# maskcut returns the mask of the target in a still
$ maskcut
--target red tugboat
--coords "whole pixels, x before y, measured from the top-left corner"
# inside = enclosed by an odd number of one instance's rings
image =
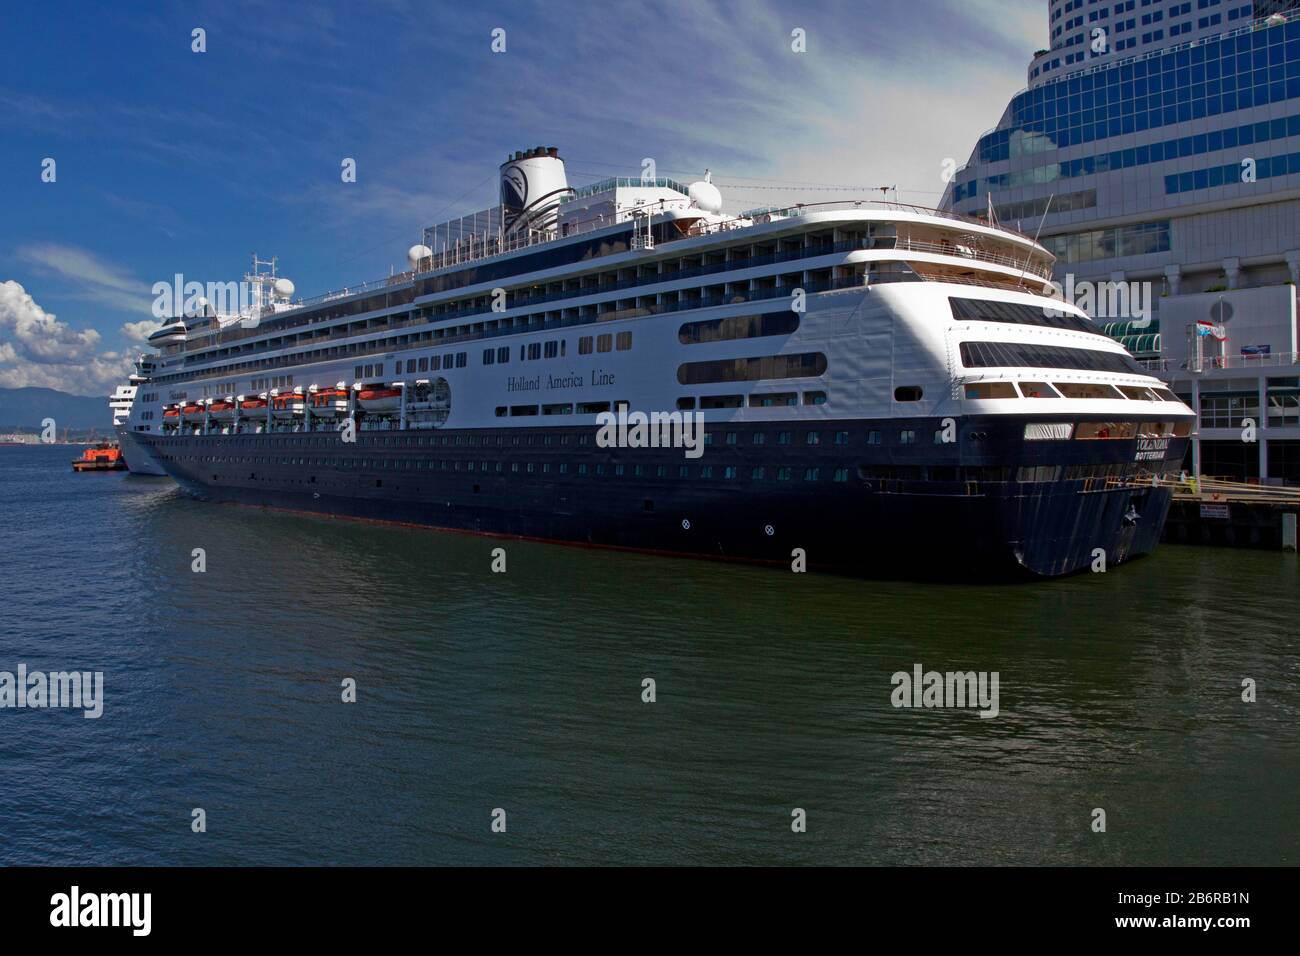
[[[87,449],[79,459],[74,459],[72,463],[73,470],[78,472],[91,471],[111,471],[126,470],[127,466],[118,446],[110,443],[100,443],[93,448]]]

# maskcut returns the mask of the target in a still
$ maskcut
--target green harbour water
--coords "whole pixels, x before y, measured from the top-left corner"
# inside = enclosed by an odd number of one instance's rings
[[[104,716],[94,721],[70,711],[0,709],[0,862],[12,864],[840,864],[1249,865],[1300,863],[1300,644],[1296,610],[1300,571],[1295,554],[1173,546],[1111,571],[1025,585],[965,586],[888,582],[364,524],[189,501],[168,480],[70,472],[73,447],[0,448],[0,495],[7,539],[0,565],[7,588],[0,667],[104,672]],[[997,672],[1000,712],[894,707],[892,674],[923,670]],[[206,810],[207,833],[191,832],[191,810]],[[493,548],[506,549],[507,572],[491,572]],[[341,702],[343,679],[356,680],[357,702]],[[794,809],[806,811],[807,832],[792,832]],[[491,831],[494,809],[505,810],[506,833]],[[207,570],[192,572],[193,548],[203,548]],[[1255,681],[1256,702],[1242,702],[1243,679]],[[1106,832],[1092,831],[1094,809],[1106,811]],[[654,680],[655,702],[643,701],[644,680]]]

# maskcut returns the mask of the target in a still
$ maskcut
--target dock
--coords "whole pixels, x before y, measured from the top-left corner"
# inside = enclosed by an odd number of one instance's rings
[[[1300,512],[1300,488],[1269,486],[1202,477],[1170,482],[1174,494],[1163,537],[1165,542],[1183,544],[1200,544],[1296,552],[1297,547],[1297,516]]]

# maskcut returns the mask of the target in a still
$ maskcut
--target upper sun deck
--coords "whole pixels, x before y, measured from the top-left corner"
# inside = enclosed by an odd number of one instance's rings
[[[462,243],[421,261],[421,268],[291,303],[253,323],[199,324],[186,341],[165,347],[165,354],[192,353],[292,332],[307,326],[378,311],[416,307],[435,301],[481,296],[496,287],[514,288],[508,308],[588,293],[588,281],[598,274],[589,291],[601,293],[833,253],[848,255],[854,261],[897,262],[911,279],[995,285],[1036,285],[1040,291],[1051,275],[1053,255],[1026,235],[959,214],[900,203],[865,199],[770,207],[736,216],[681,215],[681,208],[660,215],[653,207],[631,209],[615,223],[572,231],[565,237],[534,233],[512,239],[492,238]],[[889,280],[888,270],[875,281]]]

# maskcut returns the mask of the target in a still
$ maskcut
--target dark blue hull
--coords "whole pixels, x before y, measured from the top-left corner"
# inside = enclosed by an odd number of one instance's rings
[[[1152,485],[1151,475],[1179,470],[1187,439],[1170,439],[1160,461],[1138,461],[1135,440],[1023,442],[1024,420],[973,419],[962,421],[958,442],[922,442],[942,426],[938,421],[771,423],[710,427],[711,441],[700,460],[688,460],[680,449],[597,448],[592,426],[435,432],[361,431],[355,444],[343,444],[336,433],[151,438],[161,464],[187,492],[205,499],[481,533],[603,546],[790,564],[801,548],[809,567],[868,575],[968,580],[1065,574],[1098,566],[1099,555],[1108,568],[1151,551],[1157,545],[1170,505],[1170,491]],[[897,443],[902,427],[913,431],[913,442]]]

